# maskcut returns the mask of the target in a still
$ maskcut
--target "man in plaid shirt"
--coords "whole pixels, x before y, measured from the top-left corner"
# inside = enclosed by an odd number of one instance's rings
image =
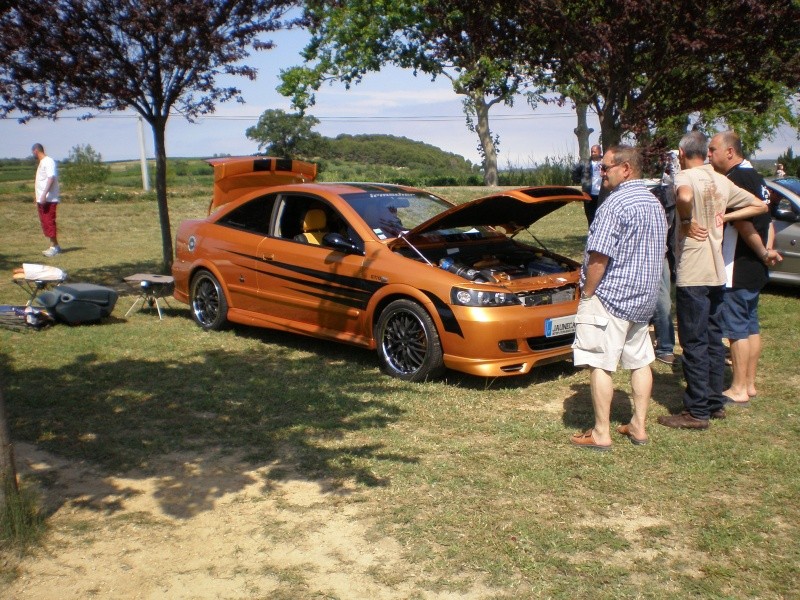
[[[595,417],[594,428],[572,436],[571,442],[577,446],[597,450],[611,449],[610,410],[613,393],[612,374],[619,365],[631,371],[631,384],[633,392],[633,414],[630,423],[618,426],[617,431],[639,446],[648,442],[645,423],[652,387],[650,364],[655,358],[649,334],[649,322],[655,310],[661,279],[666,243],[667,224],[662,205],[642,182],[642,160],[640,150],[627,146],[615,146],[604,154],[601,166],[604,189],[612,192],[599,208],[589,232],[581,275],[581,299],[576,317],[576,338],[573,345],[574,365],[589,367],[591,393]]]

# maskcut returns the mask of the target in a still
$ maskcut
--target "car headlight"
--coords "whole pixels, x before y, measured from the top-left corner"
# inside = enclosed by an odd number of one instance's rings
[[[452,304],[464,306],[483,307],[501,306],[520,305],[521,303],[517,296],[511,293],[469,288],[455,287],[451,291],[451,300]]]

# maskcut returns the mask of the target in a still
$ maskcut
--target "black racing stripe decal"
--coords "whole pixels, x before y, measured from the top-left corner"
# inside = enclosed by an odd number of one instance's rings
[[[224,249],[223,251],[233,255],[252,260],[258,260],[257,256],[240,252],[237,252],[232,250]]]
[[[450,306],[432,293],[425,290],[420,290],[429,298],[434,305],[446,331],[458,335],[463,338],[464,336],[459,324]]]
[[[316,297],[324,302],[346,306],[362,310],[366,310],[368,303],[368,298],[362,301],[355,299],[350,299],[344,298],[330,294],[320,293],[313,293],[306,290],[302,290],[295,288],[291,288],[296,292],[301,293],[307,296]]]
[[[334,283],[349,289],[333,288],[344,295],[358,293],[372,295],[386,284],[376,282],[372,282],[361,278],[344,276],[319,270],[301,267],[287,263],[270,260],[266,260],[254,255],[228,250],[228,253],[261,263],[304,275],[323,281]],[[236,265],[264,275],[268,275],[306,285],[321,285],[305,280],[280,275],[270,270],[249,267],[245,265]]]
[[[276,274],[271,272],[261,272],[281,280],[314,288],[330,293],[335,293],[339,295],[364,302],[368,301],[374,292],[370,292],[349,288],[335,286],[325,283]]]
[[[332,283],[355,290],[361,290],[371,295],[384,286],[384,283],[369,281],[362,278],[346,276],[321,270],[307,268],[276,261],[262,261],[267,264],[309,277]]]
[[[304,279],[278,273],[271,270],[241,266],[258,273],[292,283],[316,289],[317,293],[295,287],[292,288],[294,292],[317,298],[323,301],[361,310],[365,310],[372,296],[386,284],[368,281],[360,278],[345,276],[275,261],[268,261],[252,255],[231,251],[227,251],[231,254],[254,260],[261,264],[267,265],[306,276],[312,279]]]

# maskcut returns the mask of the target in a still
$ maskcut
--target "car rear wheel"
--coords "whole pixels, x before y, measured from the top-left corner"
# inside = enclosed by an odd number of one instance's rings
[[[220,284],[213,274],[205,270],[201,270],[192,278],[190,289],[190,304],[193,318],[199,326],[206,330],[219,330],[226,324],[228,307],[224,292]]]
[[[378,354],[382,370],[389,375],[405,380],[417,382],[436,377],[444,371],[443,355],[440,339],[432,319],[425,309],[414,301],[402,299],[391,302],[380,315],[375,330]]]

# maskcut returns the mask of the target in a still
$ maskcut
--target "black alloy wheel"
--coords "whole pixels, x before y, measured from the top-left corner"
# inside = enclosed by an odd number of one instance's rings
[[[205,330],[219,330],[226,324],[228,307],[224,292],[218,280],[209,271],[201,270],[196,273],[191,282],[190,289],[190,303],[192,315],[197,324]]]
[[[382,312],[375,328],[375,336],[378,354],[382,370],[389,375],[408,381],[418,382],[438,377],[444,370],[443,355],[440,339],[433,321],[425,309],[417,303],[411,300],[402,299],[391,302]]]

